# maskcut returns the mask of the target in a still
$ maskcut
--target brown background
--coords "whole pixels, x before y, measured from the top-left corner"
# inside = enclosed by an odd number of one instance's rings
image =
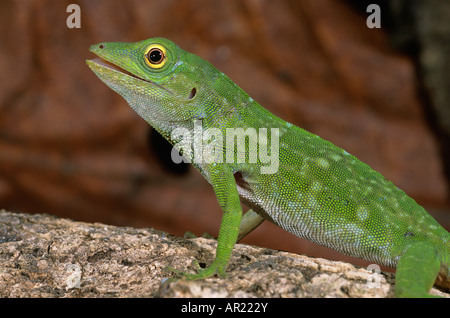
[[[382,7],[383,20],[382,29],[369,29],[366,25],[365,1],[358,2],[360,11],[349,4],[356,1],[324,0],[183,1],[99,0],[74,1],[48,0],[21,1],[7,0],[0,3],[0,207],[17,212],[54,214],[78,220],[139,227],[152,227],[180,235],[189,230],[198,235],[206,231],[216,236],[220,223],[221,213],[211,188],[193,167],[173,167],[164,156],[171,151],[128,106],[125,101],[102,83],[86,66],[85,60],[94,56],[88,50],[90,44],[107,41],[136,41],[155,36],[168,37],[185,49],[207,59],[231,78],[257,101],[276,115],[333,142],[372,166],[427,208],[446,228],[450,229],[449,181],[444,172],[450,168],[448,158],[450,123],[446,101],[449,63],[443,33],[449,35],[448,22],[434,18],[446,11],[431,0],[426,6],[417,1],[409,1],[410,11],[403,10],[398,0],[395,5]],[[344,259],[360,264],[366,264],[297,238],[266,222],[243,242],[333,259]],[[81,6],[81,29],[68,29],[66,8],[72,2]]]

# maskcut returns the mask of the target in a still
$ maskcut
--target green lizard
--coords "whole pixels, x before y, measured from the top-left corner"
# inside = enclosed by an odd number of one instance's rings
[[[136,112],[178,149],[199,171],[212,186],[223,212],[215,258],[211,265],[195,274],[183,274],[189,279],[201,279],[216,274],[223,277],[236,241],[266,219],[294,234],[346,254],[396,268],[395,296],[428,296],[429,289],[435,284],[450,289],[450,234],[441,226],[417,203],[380,174],[339,147],[277,117],[262,107],[225,75],[205,60],[181,49],[175,43],[163,38],[152,38],[134,43],[103,43],[91,46],[90,50],[100,58],[86,61],[88,65],[103,82],[123,97]],[[180,141],[187,132],[193,135],[193,143],[204,142],[214,160],[199,160],[192,148],[179,146]],[[221,136],[239,128],[248,133],[244,142],[228,151],[235,138],[228,145]],[[195,138],[200,121],[202,132],[210,130],[213,134]],[[252,130],[259,131],[257,146],[250,139]],[[241,202],[252,209],[242,217]],[[259,157],[250,158],[251,151],[260,151]],[[268,166],[267,156],[273,159],[272,168]],[[242,160],[241,154],[250,157]]]

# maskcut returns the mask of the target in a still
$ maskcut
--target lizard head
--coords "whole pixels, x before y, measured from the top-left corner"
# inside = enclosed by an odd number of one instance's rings
[[[192,125],[193,120],[204,117],[206,104],[201,95],[208,93],[200,89],[201,83],[208,82],[215,73],[220,73],[210,64],[202,59],[179,48],[175,43],[163,38],[151,38],[143,41],[132,43],[115,42],[101,43],[91,46],[89,50],[99,57],[92,60],[87,60],[87,64],[104,83],[123,97],[135,111],[153,127],[166,137],[170,135],[170,131],[181,126],[188,127]]]

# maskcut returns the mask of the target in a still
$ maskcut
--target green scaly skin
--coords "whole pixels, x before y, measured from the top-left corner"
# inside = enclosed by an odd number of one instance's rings
[[[197,162],[191,153],[183,153],[193,164],[213,187],[223,213],[215,259],[211,265],[197,274],[185,274],[190,279],[200,279],[216,274],[226,277],[226,268],[236,241],[260,223],[263,218],[298,236],[355,257],[397,268],[395,295],[401,297],[426,296],[434,283],[444,288],[450,288],[450,234],[410,197],[367,165],[337,146],[275,116],[262,107],[226,76],[205,60],[181,49],[171,41],[161,38],[152,38],[134,43],[103,43],[91,46],[90,50],[101,58],[87,61],[88,65],[103,82],[122,96],[135,111],[170,142],[176,144],[170,133],[177,128],[185,128],[194,134],[194,121],[202,120],[203,129],[216,128],[225,134],[227,128],[271,128],[279,128],[279,164],[276,173],[261,174],[261,166],[268,166],[259,159],[254,163],[237,161],[208,163]],[[253,210],[242,217],[241,201]],[[150,56],[152,49],[161,55]],[[268,144],[272,141],[270,134]]]

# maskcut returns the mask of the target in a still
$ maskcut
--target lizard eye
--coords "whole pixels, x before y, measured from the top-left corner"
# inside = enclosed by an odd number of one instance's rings
[[[147,48],[145,55],[145,61],[148,66],[155,69],[159,69],[160,68],[165,64],[166,60],[165,51],[164,47],[163,47],[159,45],[152,45]]]
[[[153,64],[159,64],[163,61],[164,57],[164,56],[163,52],[159,49],[157,48],[155,48],[153,49],[147,53],[147,57],[150,63]]]

